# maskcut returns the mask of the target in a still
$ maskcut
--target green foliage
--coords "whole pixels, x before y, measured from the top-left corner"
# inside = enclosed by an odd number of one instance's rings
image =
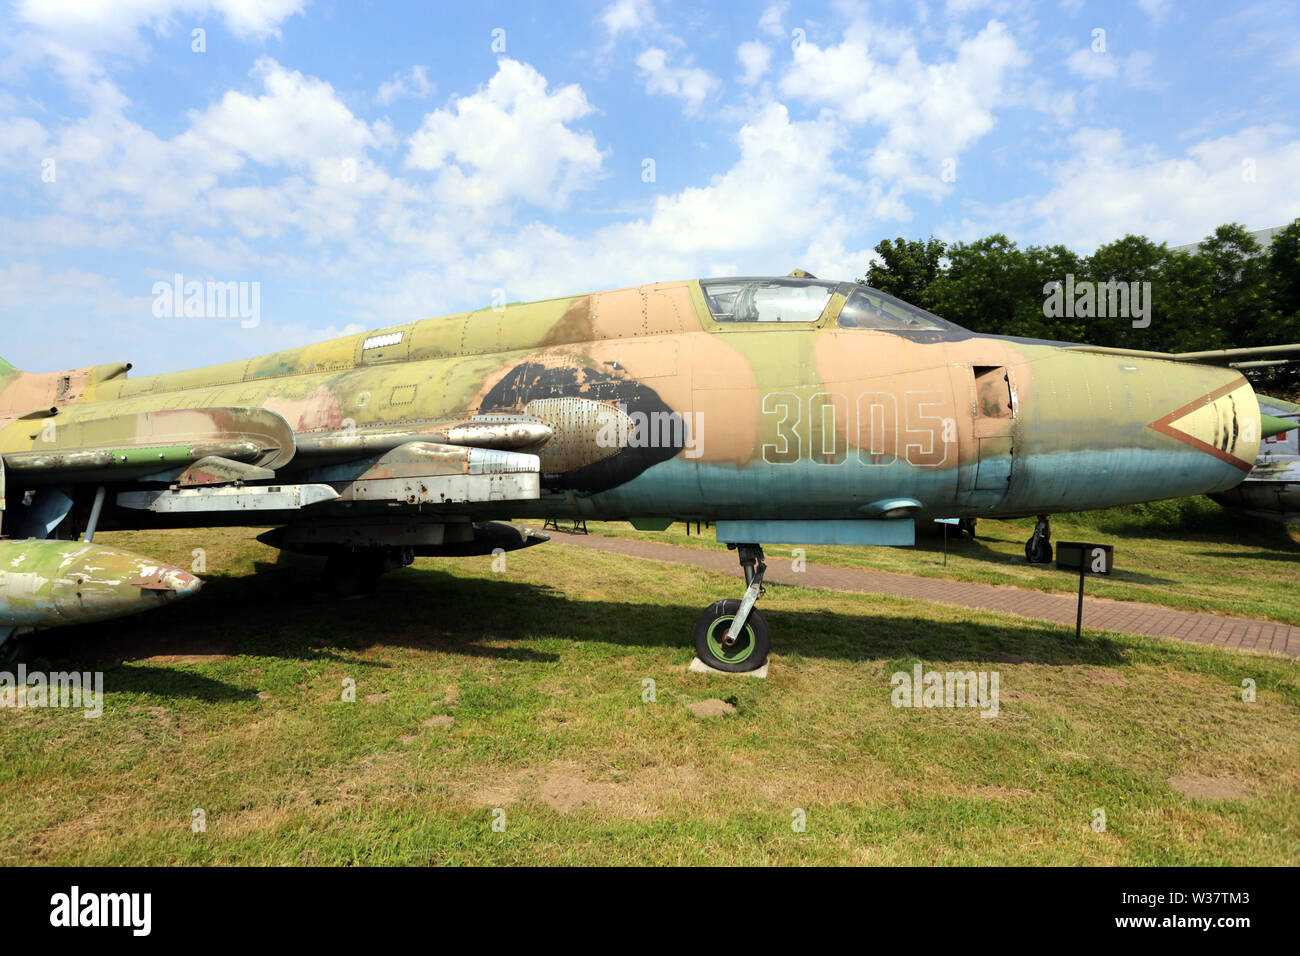
[[[1284,336],[1286,341],[1296,341],[1295,337],[1300,334],[1300,218],[1277,234],[1268,250],[1266,271],[1272,310],[1278,321],[1278,334]]]
[[[868,271],[867,284],[896,297],[929,309],[927,297],[930,285],[938,278],[946,247],[945,243],[932,237],[925,241],[900,239],[894,240],[885,239],[874,250],[881,256],[883,263],[873,263]]]
[[[1240,512],[1223,508],[1204,496],[1199,496],[1147,502],[1072,515],[1074,523],[1108,534],[1142,533],[1155,537],[1221,536],[1225,534],[1241,535],[1246,528],[1264,534],[1283,531],[1276,523],[1244,516]]]
[[[1261,248],[1243,226],[1235,223],[1218,226],[1195,254],[1174,251],[1143,236],[1128,235],[1083,256],[1061,245],[1021,247],[999,232],[972,242],[945,243],[932,236],[928,240],[885,239],[874,249],[880,258],[868,271],[864,282],[978,332],[1156,351],[1179,352],[1300,342],[1300,218],[1276,235],[1268,248]],[[1134,329],[1131,317],[1053,314],[1045,305],[1054,283],[1065,283],[1068,275],[1076,283],[1150,283],[1149,326]],[[1300,369],[1267,367],[1248,372],[1258,388],[1284,396],[1300,388]]]

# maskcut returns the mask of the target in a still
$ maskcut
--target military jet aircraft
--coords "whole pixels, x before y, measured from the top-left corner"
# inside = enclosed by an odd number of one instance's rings
[[[90,548],[96,528],[276,526],[260,539],[278,548],[326,556],[326,577],[337,590],[364,591],[383,573],[426,555],[490,553],[540,544],[547,536],[509,519],[625,519],[644,529],[706,520],[738,555],[747,584],[742,597],[720,600],[702,610],[693,633],[698,657],[719,670],[744,671],[760,667],[770,652],[770,630],[754,604],[763,592],[764,544],[912,545],[917,518],[1038,515],[1038,527],[1026,547],[1030,560],[1050,559],[1050,514],[1232,489],[1246,476],[1268,431],[1250,384],[1227,362],[1291,356],[1300,346],[1174,356],[976,334],[859,283],[825,281],[797,272],[785,277],[744,277],[666,282],[431,318],[198,370],[132,378],[127,363],[32,375],[0,363],[0,499],[7,542],[0,552],[0,632],[137,610],[195,591],[194,581],[121,555],[102,566],[64,540],[79,534]],[[46,586],[55,578],[64,602],[52,610]]]
[[[1247,515],[1294,524],[1300,523],[1300,405],[1260,394],[1258,400],[1265,417],[1290,423],[1285,433],[1274,434],[1263,442],[1252,471],[1242,483],[1231,489],[1210,495],[1212,499],[1225,507],[1242,509]]]

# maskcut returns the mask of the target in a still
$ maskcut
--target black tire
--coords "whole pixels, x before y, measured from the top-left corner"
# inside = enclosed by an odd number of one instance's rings
[[[758,608],[751,609],[745,625],[732,648],[726,648],[722,641],[742,602],[738,599],[725,599],[713,603],[701,612],[694,629],[694,641],[697,657],[707,665],[717,670],[736,673],[746,672],[758,669],[767,661],[771,644],[770,630]]]
[[[1025,552],[1027,561],[1032,564],[1048,563],[1052,560],[1053,550],[1050,540],[1035,536],[1026,541]]]

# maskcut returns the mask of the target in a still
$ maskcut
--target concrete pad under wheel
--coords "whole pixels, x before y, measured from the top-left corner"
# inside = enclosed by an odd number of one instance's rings
[[[767,678],[770,660],[765,662],[761,667],[755,670],[740,672],[732,672],[719,670],[708,665],[695,656],[687,669],[691,672],[696,673],[718,675],[732,677],[744,677]]]

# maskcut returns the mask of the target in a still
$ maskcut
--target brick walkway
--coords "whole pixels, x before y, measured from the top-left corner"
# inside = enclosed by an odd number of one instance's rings
[[[1019,615],[1074,626],[1078,596],[861,569],[809,564],[804,572],[794,572],[787,561],[769,560],[766,581],[804,587],[884,594]],[[1083,625],[1111,631],[1166,637],[1213,646],[1300,657],[1300,627],[1214,614],[1196,614],[1143,603],[1096,598],[1085,594]],[[735,598],[741,596],[741,571],[735,553],[701,550],[679,546],[590,535],[551,532],[553,542],[636,557],[692,565],[736,576]]]

